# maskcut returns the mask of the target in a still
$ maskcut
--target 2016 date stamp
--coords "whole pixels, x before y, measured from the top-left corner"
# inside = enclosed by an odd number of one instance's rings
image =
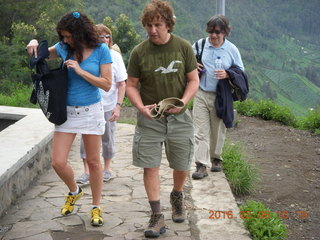
[[[238,219],[236,218],[247,219],[255,218],[262,219],[269,219],[271,215],[270,211],[260,211],[256,214],[254,214],[250,211],[242,211],[235,213],[231,210],[227,211],[211,210],[209,210],[209,216],[208,218],[213,220],[216,219]],[[277,211],[278,217],[281,219],[293,219],[291,218],[298,219],[307,219],[308,217],[308,212],[303,210],[291,211],[283,210],[285,211]]]

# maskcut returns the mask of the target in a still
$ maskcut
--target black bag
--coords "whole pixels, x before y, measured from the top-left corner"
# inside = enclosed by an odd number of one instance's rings
[[[46,61],[45,58],[49,56],[48,48],[48,44],[46,40],[39,43],[38,50],[38,57],[36,58],[33,57],[30,61],[30,67],[36,66],[36,72],[32,74],[33,90],[30,98],[30,102],[34,104],[38,103],[41,109],[48,120],[56,125],[60,125],[64,123],[67,119],[67,110],[66,112],[67,100],[68,76],[68,71],[66,66],[62,63],[60,68],[50,70]],[[69,52],[66,59],[70,58]]]
[[[206,39],[204,37],[201,41],[201,52],[199,52],[199,50],[198,41],[195,42],[196,54],[196,56],[197,62],[201,64],[202,65],[203,65],[202,60],[202,56],[205,43]],[[199,71],[199,79],[201,75],[201,74],[206,71],[205,70],[205,69],[202,68],[202,69],[203,70]]]

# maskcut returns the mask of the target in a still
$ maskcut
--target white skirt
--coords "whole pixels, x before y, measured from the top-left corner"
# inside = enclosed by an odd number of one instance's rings
[[[60,125],[55,125],[55,132],[60,132],[82,134],[103,135],[105,130],[104,110],[101,102],[99,102],[94,104],[86,106],[67,106],[67,121]]]

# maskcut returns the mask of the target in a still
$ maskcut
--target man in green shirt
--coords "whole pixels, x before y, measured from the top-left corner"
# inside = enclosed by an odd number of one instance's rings
[[[129,99],[138,110],[137,123],[133,145],[133,165],[144,168],[144,184],[152,212],[151,218],[148,226],[144,233],[146,237],[156,237],[165,232],[164,216],[161,212],[160,203],[160,186],[159,173],[162,151],[162,145],[165,145],[167,158],[170,166],[173,170],[173,189],[170,195],[170,200],[172,207],[172,219],[176,222],[183,222],[186,216],[183,195],[183,187],[189,172],[193,155],[194,135],[192,118],[187,108],[173,107],[166,111],[166,115],[158,120],[152,119],[151,111],[159,101],[171,97],[179,98],[186,106],[198,89],[199,83],[196,60],[191,45],[185,40],[172,34],[175,21],[173,9],[167,1],[153,0],[144,8],[141,18],[142,23],[148,33],[148,39],[136,46],[131,53],[127,70],[128,74],[126,93]]]

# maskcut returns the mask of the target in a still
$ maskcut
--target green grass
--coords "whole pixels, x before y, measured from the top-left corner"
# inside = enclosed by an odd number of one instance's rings
[[[9,95],[0,94],[0,105],[8,106],[23,107],[32,108],[36,108],[39,106],[33,104],[29,101],[32,90],[32,89],[33,88],[22,85],[20,85],[15,87],[14,91]]]
[[[244,225],[249,231],[253,240],[281,240],[286,239],[287,230],[285,225],[282,223],[282,219],[280,219],[277,213],[272,211],[268,208],[266,208],[264,204],[259,202],[253,201],[247,201],[244,205],[240,206],[240,214],[244,221]]]
[[[120,123],[124,123],[127,124],[136,125],[137,123],[137,122],[136,118],[132,119],[133,118],[124,118],[120,117],[120,119],[116,122]]]
[[[242,150],[239,144],[232,144],[227,141],[224,145],[222,157],[223,157],[223,164],[224,172],[229,182],[231,188],[234,194],[237,195],[247,194],[253,192],[255,184],[258,178],[258,170],[254,166],[254,165],[246,161]]]

